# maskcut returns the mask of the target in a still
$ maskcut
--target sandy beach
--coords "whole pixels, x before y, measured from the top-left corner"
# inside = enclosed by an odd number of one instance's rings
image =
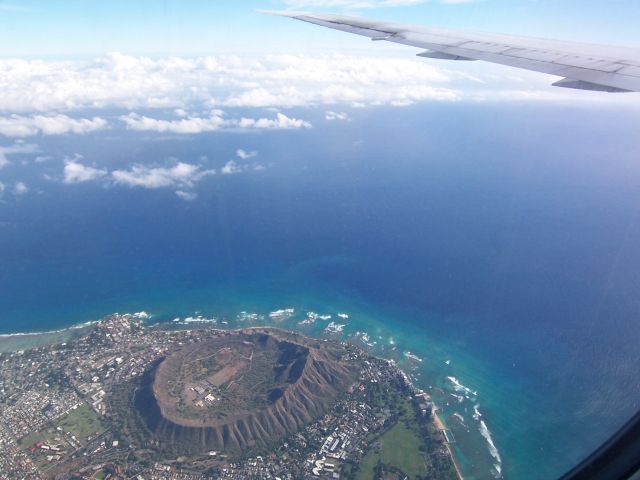
[[[459,467],[456,462],[454,454],[450,445],[448,442],[444,442],[454,465],[459,480],[464,480],[464,478]],[[447,429],[444,424],[436,412],[437,412],[437,407],[435,407],[433,415],[433,420],[436,427],[439,431],[443,432]]]

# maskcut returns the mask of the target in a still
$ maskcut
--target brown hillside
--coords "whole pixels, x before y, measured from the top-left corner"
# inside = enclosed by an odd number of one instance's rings
[[[184,347],[169,356],[156,367],[136,396],[136,406],[148,427],[161,443],[169,444],[178,450],[192,452],[212,450],[238,452],[254,446],[271,444],[322,415],[355,378],[350,365],[339,361],[343,352],[339,346],[273,330],[246,330],[237,332],[222,333],[219,337]]]

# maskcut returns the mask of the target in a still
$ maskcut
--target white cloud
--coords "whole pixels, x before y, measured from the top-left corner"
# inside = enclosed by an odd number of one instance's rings
[[[240,165],[236,162],[234,160],[230,160],[221,168],[220,173],[224,175],[231,175],[240,173],[245,172],[255,171],[257,172],[266,170],[265,166],[257,163]]]
[[[340,120],[345,121],[350,119],[348,114],[344,112],[339,112],[327,111],[325,114],[325,119],[329,121]]]
[[[84,165],[78,161],[80,159],[78,158],[71,160],[66,160],[63,172],[63,182],[68,184],[79,183],[95,180],[103,177],[107,175],[107,171],[106,170]]]
[[[23,182],[20,181],[15,183],[14,187],[13,192],[16,195],[23,195],[29,192],[29,189],[27,185]]]
[[[165,57],[160,58],[136,57],[115,53],[88,62],[9,59],[0,60],[0,84],[4,88],[0,100],[0,112],[65,112],[82,109],[117,108],[131,110],[146,108],[172,108],[181,119],[189,117],[188,111],[199,111],[204,104],[214,107],[274,106],[279,107],[326,105],[341,103],[384,104],[393,101],[399,88],[426,85],[434,88],[432,99],[446,99],[456,93],[446,86],[457,74],[420,59],[406,58],[382,58],[342,55],[271,55],[259,57],[213,56],[190,58]],[[7,129],[27,135],[38,129],[32,117],[8,119]],[[93,122],[96,128],[104,128],[94,118],[85,122]],[[56,115],[55,123],[70,123]]]
[[[170,187],[191,188],[199,181],[206,176],[215,174],[214,170],[203,170],[201,166],[183,162],[179,162],[170,167],[151,167],[143,165],[134,165],[128,170],[116,170],[111,173],[112,180],[117,184],[153,189]]]
[[[259,152],[255,151],[247,151],[243,149],[238,149],[236,152],[237,157],[243,160],[245,160],[253,158],[257,156]]]
[[[234,174],[242,172],[242,168],[238,166],[236,162],[232,160],[230,160],[223,166],[221,170],[221,174],[226,175]]]
[[[61,181],[66,184],[73,184],[92,181],[100,181],[105,185],[116,185],[149,189],[172,188],[180,199],[191,202],[197,198],[197,194],[193,191],[199,182],[206,177],[218,173],[213,169],[206,169],[200,164],[195,164],[179,161],[175,159],[167,166],[151,166],[139,164],[135,164],[125,169],[118,169],[110,172],[106,169],[86,165],[81,162],[83,156],[77,155],[73,158],[66,159],[62,177],[46,177],[53,181]],[[223,175],[228,175],[253,171],[261,171],[265,169],[263,165],[255,163],[239,165],[233,160],[229,160],[218,172]]]
[[[221,116],[215,113],[206,118],[195,117],[183,118],[176,120],[161,120],[139,115],[131,112],[129,115],[120,117],[126,124],[128,129],[140,131],[147,131],[166,132],[182,134],[192,134],[215,131],[220,129],[227,125],[227,121]]]
[[[36,153],[40,151],[38,146],[34,144],[27,144],[19,141],[9,146],[0,146],[0,169],[9,164],[10,162],[7,156],[14,155],[18,155],[31,154]]]
[[[260,119],[243,118],[236,124],[243,129],[289,129],[310,128],[313,126],[309,122],[302,120],[287,117],[285,114],[277,113],[275,119],[260,118]]]
[[[180,190],[178,190],[175,192],[177,196],[183,200],[188,201],[193,201],[197,198],[197,194],[193,192],[186,191]]]
[[[459,98],[457,91],[448,86],[454,79],[458,78],[458,74],[435,66],[419,59],[403,58],[382,58],[336,55],[311,56],[303,55],[272,55],[255,65],[255,77],[260,83],[230,93],[226,98],[217,100],[219,104],[230,107],[296,107],[314,105],[332,105],[345,104],[362,106],[391,104],[433,100],[455,100]]]
[[[0,117],[0,134],[5,136],[14,137],[22,137],[33,136],[38,134],[49,135],[58,135],[70,133],[79,134],[83,134],[107,128],[107,121],[98,117],[91,119],[74,119],[66,115],[58,114],[56,115],[38,115],[28,116],[12,115],[8,117]]]
[[[409,48],[384,56],[375,56],[378,51],[371,46],[371,56],[342,54],[241,56],[225,55],[189,58],[169,57],[159,58],[137,57],[114,53],[88,61],[75,61],[0,59],[0,112],[7,114],[43,112],[68,112],[76,110],[109,108],[130,111],[159,108],[172,109],[177,117],[186,120],[180,128],[190,128],[190,117],[205,109],[239,107],[270,107],[281,108],[323,106],[339,112],[339,105],[359,106],[404,105],[421,102],[472,99],[479,94],[488,98],[510,99],[509,91],[523,91],[523,77],[528,90],[554,94],[556,98],[629,103],[629,96],[606,96],[596,93],[574,92],[549,86],[554,77],[475,62],[473,65],[432,61],[412,57],[413,50]],[[9,127],[27,135],[34,131],[33,121],[17,121],[9,117]],[[84,119],[98,128],[105,128],[91,119]],[[54,123],[65,123],[58,118]],[[519,94],[514,100],[521,101]]]
[[[279,112],[274,119],[262,118],[256,119],[250,118],[230,119],[224,118],[224,112],[216,110],[207,117],[197,117],[193,116],[172,120],[157,119],[132,113],[119,118],[126,123],[128,129],[139,131],[150,131],[180,134],[194,134],[217,131],[223,129],[288,129],[311,128],[311,124],[307,121],[291,118]]]

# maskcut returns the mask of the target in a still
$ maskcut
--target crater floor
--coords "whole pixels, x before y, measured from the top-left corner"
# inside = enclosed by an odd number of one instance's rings
[[[267,444],[292,432],[319,417],[354,380],[353,365],[342,359],[344,353],[339,345],[326,343],[270,329],[252,329],[232,332],[222,332],[216,337],[181,347],[163,360],[149,377],[149,383],[142,388],[136,399],[138,411],[159,441],[190,451],[207,449],[218,450],[243,450],[259,444]]]

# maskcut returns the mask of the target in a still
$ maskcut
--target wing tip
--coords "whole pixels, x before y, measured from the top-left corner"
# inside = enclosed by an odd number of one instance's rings
[[[604,84],[597,83],[569,78],[565,78],[552,84],[552,86],[573,89],[602,92],[613,93],[628,93],[633,91],[625,89]]]

